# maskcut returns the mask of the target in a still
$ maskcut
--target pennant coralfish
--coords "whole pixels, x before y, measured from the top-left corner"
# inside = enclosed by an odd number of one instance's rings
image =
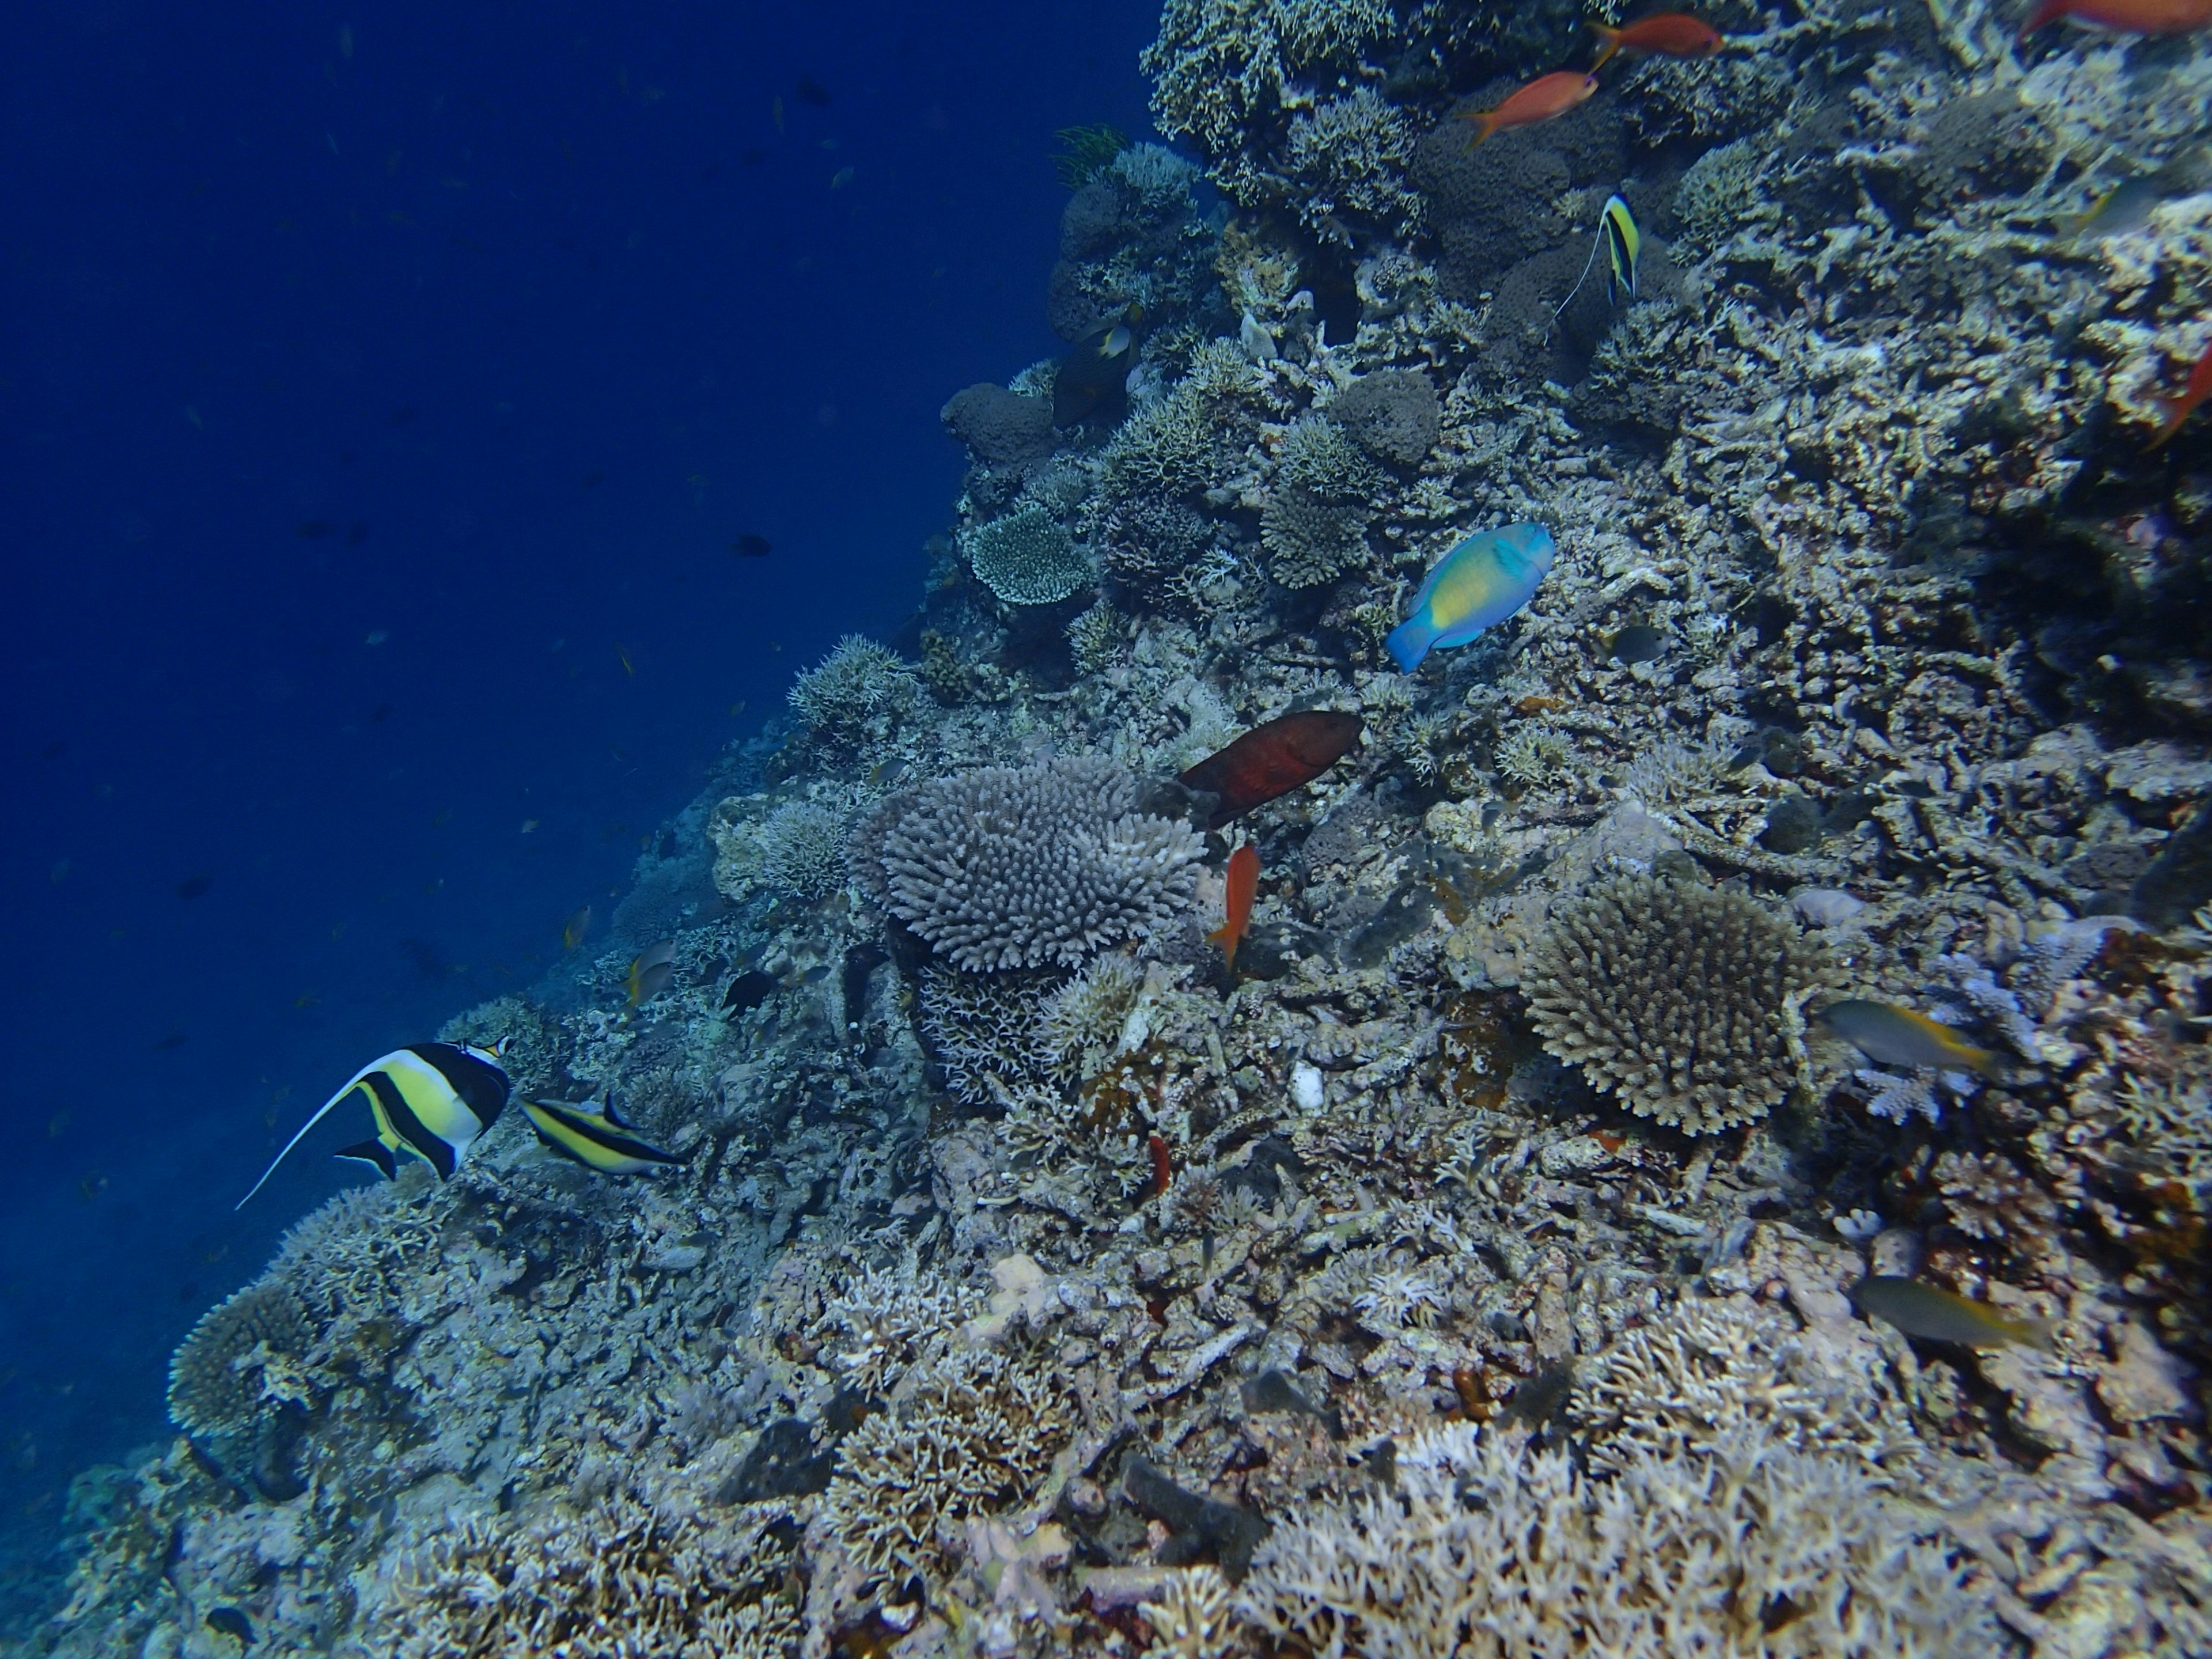
[[[1432,647],[1462,646],[1522,610],[1552,565],[1556,549],[1551,532],[1540,524],[1519,524],[1468,537],[1451,550],[1431,572],[1416,596],[1408,618],[1388,636],[1384,644],[1403,672],[1412,673]]]
[[[409,1153],[424,1159],[443,1179],[450,1176],[471,1146],[495,1121],[507,1101],[511,1084],[499,1063],[499,1049],[429,1042],[392,1051],[361,1069],[301,1127],[237,1207],[257,1194],[285,1158],[323,1117],[358,1089],[367,1096],[377,1131],[375,1137],[340,1150],[337,1156],[370,1163],[389,1179],[396,1174],[398,1154]]]
[[[1235,956],[1249,922],[1260,868],[1260,860],[1255,846],[1248,842],[1239,847],[1230,857],[1226,874],[1226,906],[1224,924],[1208,937],[1223,950],[1225,967],[1233,975]]]
[[[555,1153],[601,1173],[628,1176],[657,1168],[679,1165],[684,1160],[636,1137],[632,1126],[614,1109],[610,1091],[603,1098],[599,1109],[550,1101],[524,1100],[523,1109],[540,1140]]]

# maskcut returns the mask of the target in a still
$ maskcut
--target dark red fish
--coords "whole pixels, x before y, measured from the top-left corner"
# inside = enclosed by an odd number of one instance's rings
[[[1162,1136],[1155,1133],[1147,1136],[1147,1152],[1152,1170],[1150,1195],[1156,1197],[1164,1194],[1168,1190],[1172,1176],[1172,1163],[1169,1146]]]
[[[2212,23],[2212,0],[2042,0],[2022,28],[2020,38],[2023,40],[2051,23],[2068,16],[2091,26],[2124,33],[2163,35],[2190,33]]]
[[[2166,416],[2148,449],[2155,451],[2171,439],[2194,410],[2212,395],[2212,348],[2208,348],[2195,363],[2183,392],[2179,398],[2160,400]]]
[[[1184,786],[1219,797],[1205,827],[1215,830],[1249,811],[1318,778],[1357,744],[1364,728],[1358,715],[1335,711],[1306,711],[1285,715],[1251,730],[1180,775]]]
[[[1224,951],[1225,966],[1232,974],[1235,955],[1248,927],[1255,895],[1261,863],[1255,846],[1247,842],[1231,854],[1226,872],[1225,922],[1208,937]]]
[[[1671,11],[1642,18],[1616,28],[1591,20],[1588,25],[1606,42],[1592,68],[1593,72],[1617,52],[1647,53],[1684,58],[1704,57],[1721,49],[1725,38],[1710,26],[1687,14]]]

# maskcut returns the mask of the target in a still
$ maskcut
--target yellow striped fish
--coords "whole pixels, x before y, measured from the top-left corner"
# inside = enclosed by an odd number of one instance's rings
[[[596,1111],[587,1105],[525,1099],[522,1108],[541,1141],[554,1152],[604,1174],[625,1175],[644,1172],[654,1168],[679,1165],[683,1160],[635,1137],[632,1127],[614,1110],[610,1090]]]
[[[336,1155],[372,1164],[388,1179],[396,1174],[399,1153],[420,1157],[447,1179],[476,1140],[493,1124],[507,1103],[511,1085],[500,1064],[500,1045],[488,1049],[464,1044],[427,1042],[397,1049],[363,1066],[302,1126],[237,1206],[242,1208],[312,1128],[335,1107],[359,1090],[368,1100],[377,1132],[373,1138],[343,1149]]]

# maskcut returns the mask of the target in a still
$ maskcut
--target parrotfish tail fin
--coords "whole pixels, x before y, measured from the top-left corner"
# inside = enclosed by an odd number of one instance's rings
[[[1602,38],[1603,44],[1589,70],[1593,75],[1620,50],[1621,31],[1607,26],[1595,20],[1588,20],[1587,26]]]
[[[261,1177],[234,1208],[240,1209],[257,1194],[289,1154],[312,1129],[335,1107],[356,1089],[383,1061],[381,1057],[357,1073],[309,1119],[280,1152]]]
[[[1409,674],[1414,672],[1429,650],[1435,639],[1435,629],[1410,620],[1395,629],[1386,637],[1385,647],[1402,672]]]
[[[2041,0],[2021,30],[2019,40],[2023,42],[2045,27],[2068,15],[2072,9],[2073,0]]]

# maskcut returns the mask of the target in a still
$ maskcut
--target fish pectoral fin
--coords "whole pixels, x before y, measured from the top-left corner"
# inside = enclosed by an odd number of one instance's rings
[[[391,1150],[379,1139],[370,1139],[339,1150],[334,1156],[372,1164],[387,1179],[394,1178],[397,1171],[396,1161]]]

